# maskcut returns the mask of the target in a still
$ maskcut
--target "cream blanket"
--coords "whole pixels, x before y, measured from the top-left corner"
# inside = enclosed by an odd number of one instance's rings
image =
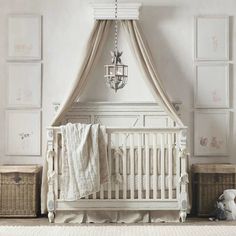
[[[99,191],[101,184],[108,182],[109,178],[107,156],[105,133],[105,127],[101,126],[98,124],[73,124],[69,123],[64,126],[61,126],[62,138],[62,178],[60,198],[63,200],[74,201]]]

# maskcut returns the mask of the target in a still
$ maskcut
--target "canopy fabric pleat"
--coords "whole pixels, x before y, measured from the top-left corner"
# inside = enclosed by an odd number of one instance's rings
[[[159,76],[155,67],[154,61],[147,43],[144,37],[144,35],[139,24],[137,20],[126,20],[122,21],[122,25],[126,32],[131,45],[133,49],[135,55],[139,63],[140,67],[143,71],[145,76],[143,77],[150,89],[154,97],[158,103],[176,123],[180,126],[184,126],[176,111],[171,102],[164,88],[161,80]]]
[[[81,95],[88,81],[88,75],[90,74],[96,63],[96,59],[98,59],[101,54],[103,47],[104,43],[106,42],[109,31],[112,21],[108,20],[99,20],[94,22],[95,23],[87,45],[87,50],[81,67],[78,74],[71,87],[70,92],[66,96],[62,104],[61,104],[57,113],[51,124],[52,126],[56,126],[60,124],[65,116],[68,110],[72,105],[74,101],[78,99]]]

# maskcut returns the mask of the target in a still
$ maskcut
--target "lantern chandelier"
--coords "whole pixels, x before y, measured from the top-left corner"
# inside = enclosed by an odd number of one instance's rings
[[[121,63],[121,56],[123,52],[118,51],[118,24],[117,15],[118,5],[117,0],[115,0],[115,30],[114,45],[114,49],[111,53],[112,58],[111,63],[113,64],[106,65],[104,66],[105,70],[105,74],[104,76],[109,87],[113,89],[117,92],[117,90],[121,89],[126,85],[128,77],[128,66]]]

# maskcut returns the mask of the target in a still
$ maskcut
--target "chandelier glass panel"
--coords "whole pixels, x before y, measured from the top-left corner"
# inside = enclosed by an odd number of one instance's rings
[[[115,31],[114,50],[110,52],[112,57],[111,62],[112,63],[104,66],[105,70],[105,74],[104,76],[109,87],[115,90],[115,92],[120,89],[124,87],[126,85],[128,77],[128,66],[123,64],[121,60],[121,56],[123,52],[118,51],[118,29],[117,10],[118,7],[117,0],[115,0]]]

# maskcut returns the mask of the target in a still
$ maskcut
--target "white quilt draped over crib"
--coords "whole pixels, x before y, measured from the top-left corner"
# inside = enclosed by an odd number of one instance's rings
[[[74,124],[68,123],[67,125],[61,126],[62,138],[62,153],[63,151],[62,160],[62,172],[61,195],[61,200],[74,201],[91,194],[99,191],[101,184],[108,182],[109,178],[107,156],[106,144],[105,137],[106,133],[105,131],[105,127],[98,124],[90,125],[92,124]]]

